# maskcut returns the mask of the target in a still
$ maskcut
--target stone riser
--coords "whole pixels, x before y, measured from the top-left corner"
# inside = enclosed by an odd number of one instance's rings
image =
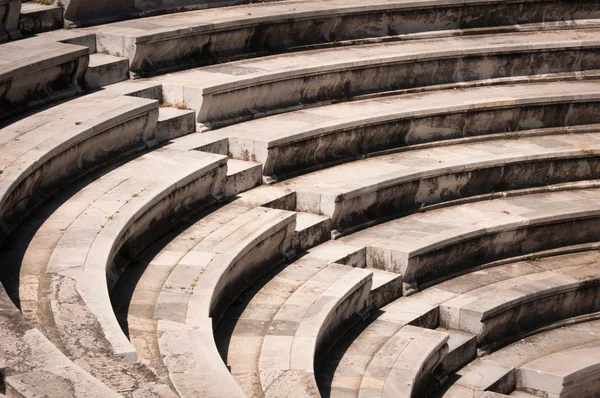
[[[575,2],[555,1],[549,7],[546,1],[534,1],[469,5],[437,4],[416,9],[388,6],[370,10],[362,4],[360,11],[337,9],[316,12],[314,16],[295,15],[292,9],[287,15],[275,16],[264,20],[246,21],[242,18],[222,27],[217,24],[211,29],[191,29],[187,33],[170,38],[157,35],[152,39],[138,40],[108,33],[99,40],[101,52],[128,57],[131,61],[131,71],[141,76],[220,62],[245,54],[261,54],[267,52],[276,52],[295,47],[339,41],[443,30],[479,28],[527,23],[559,21],[566,17],[576,19],[598,17],[598,1],[579,1]],[[203,28],[206,23],[199,23]]]
[[[325,135],[310,137],[294,142],[268,148],[260,148],[260,142],[246,148],[251,148],[260,153],[266,153],[263,165],[263,174],[279,180],[313,171],[337,164],[359,159],[370,153],[429,143],[433,143],[456,139],[482,137],[486,135],[506,133],[507,137],[517,139],[530,128],[548,128],[600,123],[600,102],[570,102],[524,106],[483,109],[476,109],[465,112],[435,114],[425,117],[405,118],[382,123],[374,123],[351,128],[344,128]],[[229,139],[237,144],[229,147],[234,151],[245,148],[243,140],[233,137]]]
[[[500,259],[518,256],[563,246],[576,245],[600,240],[600,231],[597,226],[599,218],[591,217],[589,218],[576,218],[498,231],[493,233],[481,234],[409,259],[404,274],[404,290],[405,294],[413,293],[454,277],[473,271],[478,266]],[[378,249],[369,246],[368,251],[368,263],[376,268],[382,267],[391,271],[399,272],[392,264],[386,264]]]
[[[248,85],[242,85],[238,88],[205,94],[191,87],[186,87],[184,98],[191,108],[197,110],[197,121],[214,129],[242,121],[289,110],[314,106],[319,103],[335,101],[344,101],[359,95],[435,85],[533,75],[572,72],[600,69],[600,52],[594,48],[571,50],[558,50],[554,49],[534,52],[495,54],[487,49],[482,55],[465,56],[461,55],[442,59],[428,60],[420,59],[416,62],[400,62],[383,65],[377,64],[311,74],[293,75]],[[165,88],[165,95],[169,95],[168,82]],[[272,173],[269,168],[266,173]]]
[[[129,120],[121,120],[115,125],[111,126],[86,140],[79,142],[54,156],[41,164],[21,181],[11,190],[8,196],[2,199],[1,217],[2,227],[0,238],[4,238],[19,225],[30,214],[51,195],[59,191],[70,183],[92,171],[125,156],[145,149],[156,123],[158,116],[158,108],[143,110]]]
[[[74,96],[83,92],[86,88],[84,77],[89,61],[89,56],[86,49],[82,48],[81,50],[73,53],[69,58],[59,63],[46,66],[41,62],[42,67],[28,71],[23,74],[18,73],[0,83],[0,121],[28,110],[33,109],[47,103]]]
[[[554,184],[600,178],[600,158],[592,157],[579,158],[574,156],[564,158],[541,160],[523,160],[496,166],[492,165],[468,170],[462,170],[436,176],[423,178],[364,193],[349,199],[343,197],[338,200],[329,199],[334,210],[332,219],[336,226],[346,232],[417,210],[424,205],[448,201],[495,192],[537,187]],[[300,207],[299,210],[310,211]]]

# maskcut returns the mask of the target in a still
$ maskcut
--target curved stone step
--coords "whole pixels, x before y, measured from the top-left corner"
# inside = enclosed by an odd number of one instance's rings
[[[536,261],[514,261],[477,271],[451,279],[407,297],[401,297],[376,311],[370,319],[358,325],[345,336],[341,342],[332,349],[319,379],[320,387],[333,397],[344,396],[357,396],[362,379],[369,363],[376,353],[391,337],[405,326],[410,325],[436,329],[440,324],[440,308],[444,303],[462,295],[466,295],[488,285],[503,284],[533,275],[539,275],[550,272],[567,272],[574,265],[592,267],[598,260],[597,251],[573,252],[565,248],[566,255],[562,255],[558,250],[554,257],[542,257]],[[443,365],[444,373],[452,372],[475,357],[476,351],[474,345],[467,344],[464,358],[453,359],[446,356]],[[452,353],[465,342],[464,336],[459,338],[463,343],[451,347]],[[452,341],[455,331],[443,330],[451,335]],[[341,241],[336,241],[322,246],[331,246]],[[453,360],[453,364],[448,364],[446,360]]]
[[[255,159],[263,164],[263,174],[272,180],[296,175],[373,155],[377,155],[398,151],[502,138],[517,139],[530,135],[542,135],[546,129],[575,128],[598,122],[597,113],[599,84],[591,82],[558,82],[489,87],[477,87],[404,95],[331,105],[276,115],[246,122],[204,133],[204,139],[228,138],[230,155],[239,159]]]
[[[309,107],[313,104],[344,100],[365,94],[465,82],[489,83],[495,79],[528,80],[527,76],[545,74],[547,80],[558,78],[560,73],[570,73],[600,69],[600,57],[598,53],[600,30],[591,29],[471,36],[346,47],[299,52],[198,68],[157,77],[152,80],[163,84],[165,100],[172,103],[184,103],[197,112],[197,122],[213,128],[288,110]]]
[[[30,38],[0,45],[0,121],[7,118],[50,102],[74,96],[83,92],[86,88],[84,78],[89,61],[88,47],[83,46]]]
[[[358,249],[367,246],[367,264],[372,267],[399,273],[403,275],[404,294],[408,294],[467,272],[492,261],[533,253],[558,247],[599,241],[598,231],[595,226],[598,215],[598,190],[594,189],[537,194],[473,203],[420,213],[386,223],[341,239],[342,243],[354,245]]]
[[[17,227],[42,201],[69,183],[98,167],[151,145],[156,141],[155,130],[159,114],[158,101],[126,95],[131,93],[154,90],[157,85],[141,84],[128,84],[72,100],[28,116],[4,127],[0,141],[0,207],[2,227],[0,237],[3,238]]]
[[[486,352],[516,340],[541,328],[556,326],[575,319],[582,319],[588,316],[597,316],[600,309],[600,286],[599,271],[595,264],[578,263],[577,259],[586,255],[566,255],[559,258],[569,263],[569,267],[523,276],[496,283],[492,283],[449,300],[440,305],[440,325],[447,328],[477,334],[479,352]]]
[[[128,313],[130,335],[134,345],[142,348],[142,359],[153,367],[162,367],[180,395],[189,397],[226,395],[231,396],[244,396],[242,391],[225,366],[218,352],[213,335],[213,322],[215,327],[230,303],[258,277],[288,256],[293,256],[291,249],[295,223],[295,213],[272,209],[241,206],[231,203],[205,216],[169,241],[167,245],[152,257],[133,294]],[[152,349],[158,340],[158,352]],[[183,361],[182,358],[197,358]]]
[[[544,363],[545,358],[551,358],[555,355],[566,355],[580,351],[578,355],[570,355],[570,360],[553,361],[555,372],[569,372],[569,367],[579,359],[583,361],[596,360],[594,353],[600,345],[599,320],[592,320],[546,331],[526,337],[486,356],[478,358],[457,372],[456,376],[448,380],[455,379],[451,384],[445,387],[445,391],[437,396],[451,397],[458,396],[476,396],[485,390],[496,391],[516,397],[531,397],[525,392],[528,388],[522,387],[519,374],[522,368],[526,373],[529,363]],[[545,386],[550,387],[552,380],[548,379]],[[579,350],[589,350],[588,354]],[[543,375],[543,371],[538,374]]]
[[[14,305],[0,283],[0,332],[2,336],[0,340],[0,349],[2,353],[0,364],[4,387],[8,396],[28,397],[53,396],[88,397],[100,398],[121,396],[93,377],[76,364],[63,355],[59,349],[49,342],[41,332],[27,323],[20,312]]]
[[[315,276],[312,288],[309,282],[303,285],[307,288],[296,290],[274,316],[262,344],[259,360],[259,371],[261,388],[265,397],[278,397],[290,391],[294,391],[295,396],[310,397],[320,396],[314,374],[330,345],[340,337],[340,329],[356,321],[358,317],[363,316],[367,306],[367,298],[371,288],[372,273],[362,269],[332,264]],[[338,270],[344,274],[336,277],[334,282],[319,282],[318,275],[322,273],[331,273]]]
[[[283,188],[289,192],[295,192],[295,210],[330,216],[335,229],[345,233],[411,212],[427,210],[426,206],[498,192],[543,187],[554,184],[570,183],[596,179],[600,133],[534,137],[526,137],[515,139],[504,138],[476,143],[437,147],[392,154],[349,163],[301,176],[270,187],[273,191]]]
[[[405,326],[385,343],[370,361],[363,378],[359,392],[359,397],[401,397],[405,398],[416,397],[425,397],[431,392],[443,381],[444,375],[439,372],[439,365],[448,352],[448,345],[449,335],[443,332],[412,326]]]
[[[109,297],[109,290],[113,287],[124,267],[148,244],[159,237],[176,221],[192,209],[198,210],[215,202],[215,198],[221,198],[226,170],[226,156],[176,150],[163,148],[144,155],[117,168],[89,184],[68,199],[46,220],[33,237],[22,262],[20,292],[23,311],[36,319],[50,339],[64,348],[69,357],[87,365],[93,375],[119,390],[122,384],[133,390],[148,388],[155,382],[151,372],[130,361],[137,357],[136,351],[124,334],[115,317]]]
[[[539,396],[558,397],[571,397],[594,396],[600,389],[600,347],[591,347],[554,353],[520,367],[517,373],[517,384],[519,388]]]
[[[272,328],[276,328],[284,322],[273,319],[283,307],[292,308],[287,303],[293,295],[300,297],[317,294],[325,290],[350,270],[350,266],[364,267],[364,263],[349,261],[349,266],[329,265],[333,262],[344,259],[345,255],[328,250],[320,250],[318,245],[290,264],[279,267],[256,282],[252,288],[239,300],[239,304],[230,309],[225,315],[223,321],[215,332],[218,344],[234,377],[248,396],[259,396],[263,394],[260,378],[259,365],[260,352],[265,338]],[[372,301],[387,303],[395,298],[394,292],[388,292],[399,285],[400,281],[397,274],[391,274],[377,270],[369,270],[373,275],[368,300],[368,308],[372,308]],[[296,235],[302,233],[297,231]]]
[[[181,15],[168,15],[112,24],[97,28],[100,51],[129,58],[132,66],[131,70],[141,75],[187,67],[192,64],[220,61],[236,56],[277,51],[302,46],[369,38],[388,38],[392,36],[434,32],[449,35],[461,35],[470,30],[479,31],[488,27],[492,31],[504,31],[528,23],[550,24],[554,21],[572,21],[598,17],[596,1],[554,1],[550,7],[545,1],[517,1],[508,3],[497,0],[475,4],[458,1],[430,1],[425,3],[402,0],[376,0],[366,4],[358,0],[332,0],[325,2],[314,0],[305,1],[288,1],[191,12]]]

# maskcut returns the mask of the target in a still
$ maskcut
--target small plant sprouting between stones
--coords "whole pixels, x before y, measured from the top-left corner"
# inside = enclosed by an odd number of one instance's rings
[[[186,101],[182,99],[181,101],[176,101],[173,103],[173,107],[180,110],[188,110],[190,109],[188,104],[187,101]]]
[[[426,211],[425,204],[426,203],[422,203],[419,208],[419,212],[424,212]]]
[[[537,262],[542,260],[542,258],[538,255],[534,255],[530,256],[530,257],[528,261],[531,262]]]
[[[244,147],[241,151],[242,156],[242,160],[247,161],[251,160],[250,159],[250,157],[249,150],[245,148]]]

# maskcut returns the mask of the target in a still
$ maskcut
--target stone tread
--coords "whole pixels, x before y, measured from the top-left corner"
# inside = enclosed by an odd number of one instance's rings
[[[192,11],[182,15],[165,15],[124,22],[111,23],[100,28],[102,32],[132,38],[141,41],[180,35],[189,32],[203,32],[235,26],[241,26],[293,18],[304,18],[337,15],[375,11],[389,11],[415,8],[423,6],[411,0],[377,0],[366,4],[358,0],[330,0],[326,2],[320,0],[296,1],[281,1],[265,4],[260,3],[243,6]],[[464,2],[453,0],[436,0],[427,2],[427,6],[433,7],[442,5],[447,6],[454,4],[462,5]],[[486,3],[502,3],[498,0],[490,0]]]
[[[169,241],[167,245],[149,260],[148,266],[134,291],[128,313],[130,332],[133,344],[140,348],[141,360],[153,366],[163,366],[171,381],[181,396],[213,396],[226,393],[227,396],[244,396],[239,387],[221,360],[213,337],[212,300],[219,295],[220,279],[224,279],[229,267],[271,236],[293,224],[295,213],[278,210],[237,205],[235,201],[218,209],[205,216]],[[158,351],[153,352],[152,348],[158,341]],[[262,253],[266,258],[273,257],[268,253]],[[194,345],[188,344],[193,337]],[[184,358],[197,358],[192,361]]]
[[[24,118],[3,128],[0,140],[0,168],[2,172],[0,179],[0,196],[3,202],[16,186],[35,170],[42,167],[45,162],[81,142],[100,133],[109,127],[123,123],[158,108],[158,101],[149,99],[118,95],[118,92],[101,92],[72,100]],[[143,137],[148,140],[152,137]]]
[[[345,164],[289,180],[285,184],[288,189],[317,194],[328,197],[349,199],[363,194],[410,181],[423,179],[437,175],[442,175],[507,164],[547,159],[578,157],[596,154],[600,144],[600,132],[589,134],[573,134],[548,137],[526,137],[516,140],[503,139],[477,143],[455,145],[418,150],[381,156]],[[325,213],[326,205],[319,209]],[[352,178],[339,178],[345,175]],[[316,210],[311,206],[310,210]]]
[[[60,64],[83,56],[87,56],[88,52],[88,48],[83,46],[57,42],[50,40],[34,37],[2,44],[0,46],[2,50],[0,53],[0,81],[4,81],[27,73],[31,73],[41,68]]]
[[[69,394],[73,396],[106,397],[122,397],[93,377],[65,356],[38,330],[29,325],[7,295],[4,289],[0,284],[0,330],[2,337],[0,344],[1,355],[0,364],[5,384],[10,396],[46,397],[57,397],[61,394]]]
[[[475,334],[480,333],[485,326],[486,319],[524,303],[538,300],[543,301],[549,296],[580,289],[591,286],[598,282],[600,275],[595,263],[600,256],[594,256],[595,252],[565,255],[556,258],[546,258],[543,262],[554,264],[559,261],[569,264],[558,269],[525,275],[495,283],[491,283],[453,298],[443,303],[440,307],[440,323],[445,327]],[[583,263],[578,263],[578,259]]]
[[[264,331],[258,337],[264,336],[258,359],[260,386],[265,397],[278,397],[285,391],[293,390],[300,396],[310,397],[319,394],[314,374],[315,367],[319,365],[316,355],[322,341],[331,333],[330,329],[336,320],[333,312],[343,311],[338,317],[348,317],[361,311],[366,305],[366,300],[370,287],[372,274],[368,271],[337,264],[330,264],[320,270],[293,292],[278,309],[273,308],[272,322],[263,322]],[[348,299],[353,300],[344,311],[337,308]],[[351,298],[355,293],[359,293],[359,297]],[[328,336],[335,341],[337,336]],[[309,265],[308,272],[314,272]]]
[[[323,379],[326,388],[330,388],[332,397],[343,396],[347,393],[357,395],[364,374],[369,363],[377,351],[396,333],[407,325],[423,325],[427,327],[436,327],[438,322],[437,312],[441,306],[457,297],[484,289],[488,286],[501,285],[509,286],[519,280],[548,274],[575,273],[580,270],[592,270],[599,257],[597,250],[579,253],[562,255],[545,258],[539,261],[523,261],[513,262],[477,271],[451,279],[407,297],[401,297],[385,306],[360,328],[356,328],[356,333],[346,349],[338,355],[334,353],[326,366],[326,370],[331,376]],[[506,351],[516,343],[500,350],[498,352]],[[431,314],[436,314],[435,321],[431,321]],[[483,358],[491,358],[497,354],[493,353]],[[452,330],[448,330],[449,333],[457,333]]]
[[[117,322],[110,301],[107,282],[112,283],[112,262],[126,239],[123,234],[139,234],[145,223],[141,219],[151,212],[157,211],[154,207],[173,193],[220,168],[224,169],[226,160],[224,156],[166,149],[157,149],[117,168],[88,185],[70,198],[47,219],[33,238],[24,258],[21,270],[21,303],[28,313],[52,318],[51,326],[44,328],[44,333],[54,335],[71,355],[91,367],[90,372],[105,382],[109,380],[117,385],[128,373],[119,369],[118,363],[125,361],[136,367],[129,359],[118,359],[115,355],[136,358],[136,353]],[[163,204],[161,212],[166,214],[188,197],[179,195]],[[154,388],[147,370],[135,376],[141,388]],[[98,363],[99,357],[118,362],[114,367]],[[49,297],[41,297],[38,303],[38,289],[51,291]],[[163,391],[167,396],[173,393],[169,391]],[[86,341],[82,348],[79,341]]]
[[[462,393],[477,391],[482,391],[502,378],[513,369],[518,369],[536,361],[551,357],[554,354],[561,353],[565,354],[584,349],[597,349],[600,345],[600,320],[591,320],[546,331],[526,337],[486,356],[478,358],[457,372],[459,379],[449,387],[444,396],[450,397],[457,396]],[[592,358],[585,355],[580,355],[586,360]],[[513,396],[519,396],[516,392]]]
[[[455,57],[538,51],[552,49],[565,49],[596,48],[600,42],[600,30],[588,29],[539,32],[529,32],[430,39],[423,40],[305,51],[246,60],[182,71],[154,78],[167,86],[182,86],[187,90],[196,89],[204,95],[234,90],[275,81],[313,74],[333,73],[354,68],[416,61],[423,62],[431,59]]]
[[[418,389],[420,382],[432,376],[423,373],[432,371],[431,366],[427,366],[432,359],[435,365],[441,360],[448,350],[447,344],[449,337],[447,333],[414,326],[405,326],[387,341],[371,359],[361,383],[359,397],[389,396],[409,398],[424,391]]]
[[[580,386],[589,383],[598,386],[598,379],[600,375],[600,346],[588,346],[584,348],[578,348],[554,353],[521,366],[518,372],[518,387],[520,388],[548,394],[548,396],[558,396],[577,393],[569,390],[575,390]],[[584,392],[598,392],[590,386]]]

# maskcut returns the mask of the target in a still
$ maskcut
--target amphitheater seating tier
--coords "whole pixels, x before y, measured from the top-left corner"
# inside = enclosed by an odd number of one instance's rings
[[[591,398],[600,395],[599,335],[600,155],[600,0],[373,0],[175,0],[41,1],[0,0],[0,343],[0,397],[302,397]]]

